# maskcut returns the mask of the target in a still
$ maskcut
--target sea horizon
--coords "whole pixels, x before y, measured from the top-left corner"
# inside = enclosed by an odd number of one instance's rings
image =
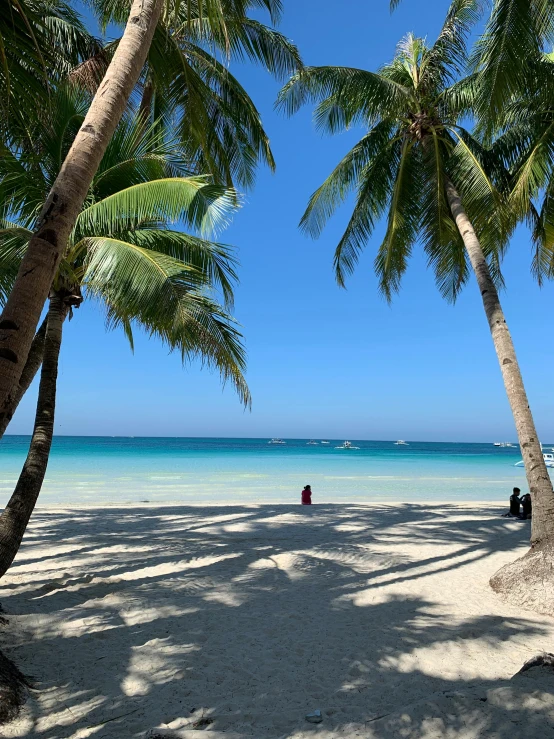
[[[264,440],[268,442],[273,438],[279,438],[285,441],[307,441],[314,440],[319,442],[323,439],[330,441],[343,441],[344,437],[317,437],[276,436],[272,437],[265,435],[241,437],[230,435],[205,435],[201,436],[152,434],[148,435],[136,434],[70,434],[56,433],[53,438],[78,438],[127,439],[131,438],[142,439],[214,439],[237,440]],[[420,439],[404,439],[409,443],[442,444],[457,444],[494,445],[497,441],[463,441],[450,439],[446,440]],[[348,440],[381,443],[394,443],[398,440],[391,438],[377,439],[371,439],[351,436]],[[17,434],[6,432],[2,438],[15,437],[31,440],[31,434]],[[554,447],[554,442],[541,442],[544,447]],[[514,446],[520,446],[517,441],[506,442]]]
[[[330,443],[309,445],[307,439],[282,438],[286,444],[270,444],[268,437],[192,437],[74,436],[57,435],[54,439],[50,461],[40,500],[44,504],[104,504],[141,502],[222,503],[297,503],[304,484],[312,484],[314,502],[496,501],[507,500],[513,486],[526,490],[524,468],[514,466],[521,458],[519,447],[496,447],[490,442],[421,442],[407,440],[407,446],[398,446],[393,441],[350,439],[355,449],[339,449],[344,439],[325,439]],[[6,435],[0,442],[0,505],[5,505],[14,488],[26,454],[30,435]]]

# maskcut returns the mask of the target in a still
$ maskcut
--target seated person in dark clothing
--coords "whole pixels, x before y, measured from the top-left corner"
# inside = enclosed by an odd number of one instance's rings
[[[525,494],[527,495],[522,496],[521,500],[522,508],[522,519],[526,520],[531,517],[532,513],[532,503],[530,494]]]
[[[510,508],[509,513],[511,516],[520,517],[520,509],[521,501],[519,496],[520,492],[520,489],[514,486],[512,495],[510,497]]]

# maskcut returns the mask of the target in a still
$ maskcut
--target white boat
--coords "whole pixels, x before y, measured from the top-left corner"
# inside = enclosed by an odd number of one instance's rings
[[[319,443],[324,444],[328,444],[331,442],[324,440],[323,440]]]
[[[516,446],[516,445],[509,442],[494,442],[494,444],[492,444],[496,447],[508,448],[508,447],[512,448]]]
[[[307,445],[318,445],[318,442],[314,440],[309,440],[311,441],[307,442]]]
[[[287,443],[281,439],[277,438],[273,438],[268,443],[268,444],[283,445]]]
[[[554,468],[554,454],[552,453],[543,453],[543,457],[545,462],[546,467],[550,468]],[[523,460],[522,460],[517,463],[514,465],[520,467],[524,466],[524,464]]]
[[[397,441],[393,443],[396,445],[409,445],[406,441],[402,440],[397,440]]]
[[[493,446],[498,447],[504,446],[503,445],[503,443],[499,442],[495,442],[494,441]]]
[[[335,447],[335,449],[352,449],[356,450],[361,448],[355,446],[354,447],[350,441],[344,441],[342,445]]]

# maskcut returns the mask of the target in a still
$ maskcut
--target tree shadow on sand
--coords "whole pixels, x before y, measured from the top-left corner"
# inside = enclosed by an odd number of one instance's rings
[[[11,736],[40,736],[44,739],[146,737],[152,730],[186,736],[200,718],[211,719],[205,730],[217,737],[272,739],[347,736],[418,739],[554,737],[554,682],[548,676],[537,682],[535,669],[511,682],[506,681],[539,648],[552,649],[554,620],[518,611],[493,600],[494,610],[484,614],[478,600],[487,582],[475,582],[476,564],[525,544],[529,525],[456,505],[405,506],[257,506],[78,509],[70,512],[36,511],[30,535],[0,593],[16,627],[10,656],[37,678],[39,691],[26,707]],[[305,722],[305,713],[320,707],[324,721],[316,727]]]

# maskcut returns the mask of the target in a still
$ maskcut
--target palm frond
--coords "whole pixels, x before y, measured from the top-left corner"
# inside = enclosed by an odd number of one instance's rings
[[[309,203],[300,223],[300,227],[313,238],[318,238],[329,219],[352,191],[358,187],[366,169],[390,139],[393,126],[389,121],[376,124],[345,156],[325,181],[310,198]]]
[[[344,288],[346,276],[352,274],[359,258],[359,254],[366,245],[372,234],[375,224],[385,212],[397,179],[404,145],[400,139],[393,139],[386,142],[375,154],[358,176],[356,199],[352,215],[335,251],[334,259],[335,275],[339,285]]]
[[[234,182],[246,188],[252,186],[257,165],[262,162],[274,169],[274,162],[269,143],[256,107],[244,89],[226,67],[197,45],[178,41],[161,27],[155,34],[149,57],[150,72],[157,92],[156,97],[164,100],[165,116],[172,116],[183,153],[197,172],[210,172],[215,181],[230,185]]]
[[[168,136],[167,127],[159,120],[147,126],[139,115],[126,117],[122,120],[108,146],[92,184],[92,192],[95,200],[102,199],[137,184],[154,180],[176,177],[188,177],[192,175],[191,166],[186,160],[176,140]]]
[[[480,77],[476,72],[460,79],[450,86],[444,89],[440,94],[438,100],[438,108],[443,114],[451,120],[457,120],[462,117],[473,117],[476,97],[479,91]]]
[[[540,211],[536,210],[535,206],[531,203],[528,210],[527,219],[531,226],[534,249],[531,270],[540,287],[544,281],[554,279],[554,186],[551,179],[544,193]]]
[[[525,216],[533,199],[548,185],[553,175],[554,135],[554,119],[543,124],[539,133],[535,128],[535,135],[531,140],[531,145],[524,154],[523,160],[514,173],[513,178],[514,182],[512,191],[510,195],[510,202],[515,212],[520,218]]]
[[[449,158],[452,142],[444,142],[436,130],[427,146],[423,148],[421,161],[422,173],[422,226],[421,233],[429,267],[434,271],[436,284],[442,296],[449,302],[454,302],[469,276],[469,269],[466,249],[463,240],[453,219],[446,197],[446,164]]]
[[[160,254],[164,254],[196,270],[202,274],[207,283],[221,290],[226,308],[231,309],[233,304],[233,296],[234,286],[239,280],[235,269],[237,262],[230,246],[199,238],[182,232],[156,228],[149,228],[112,234],[125,241]],[[84,245],[81,243],[74,246],[74,252],[77,256]]]
[[[228,44],[230,56],[235,60],[242,61],[247,60],[261,64],[275,77],[280,78],[293,74],[296,70],[302,67],[302,60],[297,47],[281,33],[256,20],[247,17],[231,18],[226,23],[226,39],[216,38],[211,30],[201,26],[198,21],[183,26],[181,40],[185,42],[222,48],[223,44]]]
[[[3,215],[8,218],[12,216],[18,220],[22,226],[30,226],[43,205],[48,191],[43,172],[38,159],[33,151],[30,158],[19,157],[16,152],[5,146],[0,146],[0,200]]]
[[[32,232],[22,227],[3,218],[0,218],[0,304],[4,305],[11,291],[21,263],[26,250],[28,241],[32,237]]]
[[[101,233],[118,232],[140,228],[142,223],[160,222],[173,223],[183,221],[204,234],[212,233],[225,226],[231,214],[236,207],[236,193],[231,190],[207,183],[207,177],[189,177],[187,178],[166,178],[138,184],[111,195],[83,210],[77,218],[75,229],[75,240]]]
[[[481,82],[476,103],[476,111],[482,125],[489,134],[500,124],[504,108],[512,98],[521,96],[526,89],[529,69],[540,61],[543,45],[554,40],[554,20],[550,0],[495,0],[485,31],[475,46],[471,62],[473,69],[479,71]]]
[[[409,140],[405,139],[401,146],[394,184],[391,194],[387,218],[387,228],[384,239],[375,258],[375,270],[378,278],[379,288],[387,301],[391,301],[394,293],[399,291],[402,277],[407,267],[407,263],[420,228],[421,208],[420,196],[421,190],[421,166],[419,161],[418,150]]]
[[[362,122],[372,126],[380,118],[390,118],[396,114],[401,115],[406,112],[410,93],[404,86],[379,74],[353,68],[341,67],[304,67],[292,77],[279,93],[276,105],[288,115],[292,115],[309,102],[322,103],[329,98],[332,102],[332,113],[330,107],[323,105],[317,118],[319,124],[333,133],[341,126],[345,128],[356,123]]]
[[[9,133],[12,121],[36,120],[44,110],[50,106],[50,95],[69,70],[100,47],[100,43],[87,32],[78,16],[64,0],[0,0],[0,128]]]
[[[223,380],[232,382],[242,402],[249,405],[250,395],[243,375],[245,362],[240,336],[231,317],[205,292],[206,278],[201,272],[169,256],[121,240],[109,238],[88,238],[86,245],[87,256],[83,280],[89,294],[102,300],[107,306],[109,324],[113,326],[120,324],[129,331],[131,323],[137,323],[162,340],[173,350],[180,350],[183,360],[197,358],[218,370]]]
[[[516,223],[513,212],[509,208],[495,182],[503,176],[502,169],[496,159],[462,127],[452,127],[448,129],[456,144],[447,163],[447,170],[462,198],[466,210],[479,238],[485,256],[492,261],[501,259],[507,246],[509,237]]]
[[[425,55],[421,67],[421,75],[423,79],[429,78],[430,82],[435,86],[443,86],[454,80],[464,71],[467,61],[467,39],[472,28],[479,20],[482,10],[483,0],[453,0],[442,28],[436,41]]]

